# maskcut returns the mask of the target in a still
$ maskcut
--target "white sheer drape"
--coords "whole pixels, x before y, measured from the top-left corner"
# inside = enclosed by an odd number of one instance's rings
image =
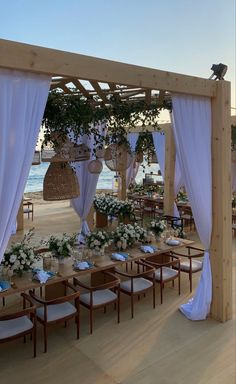
[[[5,69],[0,69],[0,154],[1,158],[0,165],[0,260],[1,260],[8,243],[12,230],[15,225],[16,218],[23,194],[33,157],[34,151],[47,98],[51,79],[47,76]]]
[[[135,154],[134,154],[136,145],[139,135],[139,133],[133,132],[132,133],[128,133],[127,138],[129,142],[131,150],[134,156],[129,167],[126,172],[126,187],[128,188],[130,184],[130,183],[134,182],[136,176],[138,172],[139,167],[139,163],[136,163],[136,159]]]
[[[79,181],[80,191],[80,196],[77,198],[71,200],[71,204],[74,209],[81,219],[81,225],[80,234],[78,238],[79,241],[84,242],[84,238],[90,231],[86,219],[88,215],[91,208],[96,191],[97,183],[99,178],[99,174],[93,174],[88,171],[88,165],[91,160],[95,158],[93,154],[94,142],[94,137],[85,135],[79,139],[79,143],[83,143],[87,145],[91,149],[90,160],[79,162],[73,163],[74,168],[76,169],[76,173]],[[97,130],[102,134],[104,130],[106,123],[101,123],[96,125]]]
[[[212,296],[212,280],[209,254],[212,226],[212,185],[211,154],[211,102],[209,98],[201,97],[195,97],[183,95],[174,95],[173,98],[174,136],[175,134],[176,149],[180,163],[181,171],[185,186],[190,202],[197,230],[201,241],[206,249],[204,257],[203,269],[198,287],[193,298],[187,304],[183,304],[180,309],[185,316],[192,320],[201,320],[206,318],[209,312]]]

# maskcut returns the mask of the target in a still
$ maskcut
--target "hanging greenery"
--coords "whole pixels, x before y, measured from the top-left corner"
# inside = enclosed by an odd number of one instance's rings
[[[66,94],[56,91],[52,91],[49,95],[44,114],[43,121],[45,128],[44,145],[51,144],[55,148],[65,141],[68,136],[75,141],[82,135],[94,135],[95,147],[100,147],[114,143],[119,145],[124,144],[129,151],[129,144],[127,138],[127,132],[137,125],[145,132],[146,125],[152,125],[154,129],[158,129],[157,119],[162,108],[171,108],[171,106],[165,102],[162,107],[154,105],[148,106],[144,101],[122,102],[111,95],[108,106],[96,106],[93,99],[86,99],[79,96],[77,91],[74,91],[70,94]],[[100,132],[95,128],[96,123],[106,120],[106,134]]]

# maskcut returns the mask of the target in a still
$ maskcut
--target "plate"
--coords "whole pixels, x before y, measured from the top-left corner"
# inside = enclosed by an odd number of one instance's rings
[[[129,254],[128,253],[117,251],[119,252],[116,252],[112,253],[111,258],[114,261],[124,261],[128,260],[129,256]],[[119,255],[121,258],[123,259],[119,259]]]
[[[54,278],[56,274],[54,273],[56,272],[48,271],[43,271],[45,272],[46,272],[48,276],[48,280]],[[34,269],[33,274],[34,272],[33,279],[39,281],[39,278],[37,276],[37,272],[39,272],[43,270],[35,270]]]
[[[82,262],[74,263],[73,269],[76,271],[80,271],[87,270],[94,268],[94,264],[91,264],[93,263],[87,261],[88,267],[82,268],[79,266]]]
[[[180,241],[175,239],[168,239],[167,241],[166,239],[166,244],[172,246],[179,245],[180,243]]]

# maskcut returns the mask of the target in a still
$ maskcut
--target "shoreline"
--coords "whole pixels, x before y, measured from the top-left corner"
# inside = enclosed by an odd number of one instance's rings
[[[32,203],[39,205],[48,204],[58,203],[62,202],[66,202],[66,201],[70,202],[70,200],[57,200],[49,201],[43,200],[43,191],[38,191],[34,192],[25,192],[24,195],[24,199],[32,201]],[[111,193],[112,191],[112,189],[98,189],[97,188],[96,193]]]

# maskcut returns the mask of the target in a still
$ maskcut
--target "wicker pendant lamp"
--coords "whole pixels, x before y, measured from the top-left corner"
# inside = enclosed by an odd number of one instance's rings
[[[80,195],[79,185],[78,180],[76,174],[70,165],[67,163],[52,162],[49,166],[44,179],[43,188],[43,199],[47,201],[64,200],[74,198]]]
[[[130,165],[132,160],[132,156],[131,153],[129,153],[124,145],[112,144],[105,150],[105,152],[104,159],[107,166],[110,170],[115,171],[123,171],[127,169]]]

